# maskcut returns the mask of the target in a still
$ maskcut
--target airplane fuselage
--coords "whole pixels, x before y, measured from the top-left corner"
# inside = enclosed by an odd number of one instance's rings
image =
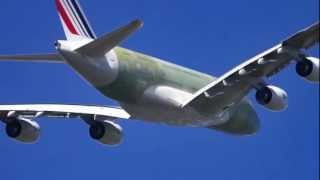
[[[134,51],[119,47],[119,45],[133,33],[143,26],[143,22],[137,19],[113,31],[98,37],[93,30],[77,0],[55,0],[57,11],[67,40],[59,40],[54,44],[58,53],[0,55],[0,60],[47,62],[57,62],[67,64],[84,79],[104,95],[118,102],[121,107],[56,104],[40,104],[0,105],[0,121],[5,123],[6,134],[11,138],[26,143],[34,143],[39,139],[40,127],[36,119],[45,117],[58,118],[80,118],[89,125],[89,134],[91,138],[105,145],[119,145],[123,139],[123,129],[115,120],[122,119],[137,119],[150,122],[180,126],[199,127],[217,130],[236,135],[248,135],[256,133],[259,128],[259,118],[246,97],[250,91],[255,91],[255,98],[258,104],[272,111],[284,111],[288,106],[288,93],[282,88],[270,84],[265,80],[279,72],[293,62],[296,64],[296,73],[305,80],[314,83],[319,83],[319,58],[306,55],[305,51],[319,42],[319,23],[314,24],[300,31],[270,48],[245,61],[216,78],[210,75],[203,73]]]
[[[153,122],[182,126],[208,127],[235,134],[251,134],[257,131],[259,123],[256,113],[246,99],[226,109],[218,110],[214,107],[204,107],[203,110],[188,108],[180,108],[180,105],[197,91],[206,85],[214,81],[215,77],[164,61],[156,58],[119,47],[100,57],[83,56],[69,48],[69,45],[60,40],[60,44],[57,49],[68,63],[84,78],[104,95],[119,102],[122,108],[132,115],[132,118]]]

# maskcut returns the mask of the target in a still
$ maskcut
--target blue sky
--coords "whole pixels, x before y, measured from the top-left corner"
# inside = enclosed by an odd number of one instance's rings
[[[4,132],[4,125],[0,124],[0,159],[1,179],[50,179],[150,179],[156,180],[171,179],[177,180],[202,179],[226,179],[230,180],[245,179],[251,180],[319,179],[319,86],[305,82],[295,74],[294,65],[290,67],[271,79],[270,83],[286,89],[289,95],[289,109],[280,113],[273,113],[256,104],[256,109],[261,119],[262,129],[256,136],[236,137],[205,129],[181,128],[146,123],[138,121],[121,122],[126,134],[124,143],[116,148],[104,147],[90,140],[87,125],[80,120],[40,119],[42,134],[39,143],[32,145],[24,145],[8,139]],[[174,1],[170,0],[152,1],[133,0],[129,1],[80,1],[96,32],[100,35],[128,22],[135,18],[142,18],[146,24],[143,28],[122,45],[163,59],[214,75],[220,75],[241,62],[274,45],[291,34],[317,21],[319,14],[319,1],[315,0],[303,1],[299,0],[239,1]],[[59,64],[43,64],[0,62],[0,104],[29,103],[66,103],[107,105],[115,103],[101,95],[75,74],[68,66]],[[1,27],[0,32],[0,54],[50,52],[54,51],[53,44],[55,40],[65,38],[52,0],[39,1],[2,0],[0,8]],[[310,54],[318,57],[319,45],[311,50]]]

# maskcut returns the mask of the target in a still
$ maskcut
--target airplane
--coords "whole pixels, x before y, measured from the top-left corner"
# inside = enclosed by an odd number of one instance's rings
[[[144,25],[141,20],[135,20],[124,26],[110,33],[97,37],[94,32],[77,0],[55,0],[56,7],[67,39],[55,41],[56,53],[16,55],[0,55],[0,60],[7,61],[18,61],[56,63],[67,64],[86,81],[105,96],[118,102],[120,107],[59,104],[40,104],[0,105],[0,116],[1,122],[5,123],[5,132],[11,138],[23,143],[36,143],[40,135],[40,126],[36,120],[43,117],[58,118],[79,118],[89,125],[89,134],[91,138],[105,145],[114,146],[121,144],[123,137],[123,129],[118,123],[118,119],[136,119],[154,123],[158,123],[176,126],[184,126],[211,129],[234,135],[251,135],[257,133],[260,125],[258,116],[247,97],[249,92],[254,91],[256,100],[259,104],[272,111],[281,111],[286,109],[288,105],[288,96],[286,91],[267,82],[269,78],[282,70],[292,63],[296,64],[296,73],[308,82],[319,83],[319,58],[307,56],[306,50],[319,43],[319,21],[312,25],[294,34],[273,47],[245,61],[219,77],[216,77],[168,62],[157,58],[120,47],[119,44]]]

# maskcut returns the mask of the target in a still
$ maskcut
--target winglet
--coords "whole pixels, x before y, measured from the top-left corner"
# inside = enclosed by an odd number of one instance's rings
[[[86,45],[83,46],[76,50],[77,52],[89,55],[95,56],[99,56],[104,54],[108,52],[124,40],[130,35],[137,30],[143,26],[143,22],[140,20],[135,20],[130,23],[129,24],[118,29],[95,40]]]

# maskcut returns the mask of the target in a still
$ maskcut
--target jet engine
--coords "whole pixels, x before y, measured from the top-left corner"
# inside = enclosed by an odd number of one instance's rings
[[[276,111],[281,111],[287,108],[288,105],[287,94],[284,90],[278,87],[270,85],[269,85],[259,89],[256,93],[256,99],[258,103],[271,110]]]
[[[38,140],[40,132],[40,128],[39,124],[31,120],[18,117],[20,118],[13,118],[8,120],[6,126],[6,132],[8,136],[22,142],[27,143],[32,143]]]
[[[319,59],[314,57],[306,57],[305,60],[301,61],[299,61],[296,65],[296,70],[297,74],[298,74],[305,79],[311,82],[318,83],[319,83]]]
[[[112,145],[112,146],[121,144],[123,138],[123,134],[122,129],[119,125],[114,123],[110,121],[104,121],[102,122],[96,122],[90,125],[89,133],[90,133],[91,138],[92,138],[98,141],[103,144],[108,145]]]

